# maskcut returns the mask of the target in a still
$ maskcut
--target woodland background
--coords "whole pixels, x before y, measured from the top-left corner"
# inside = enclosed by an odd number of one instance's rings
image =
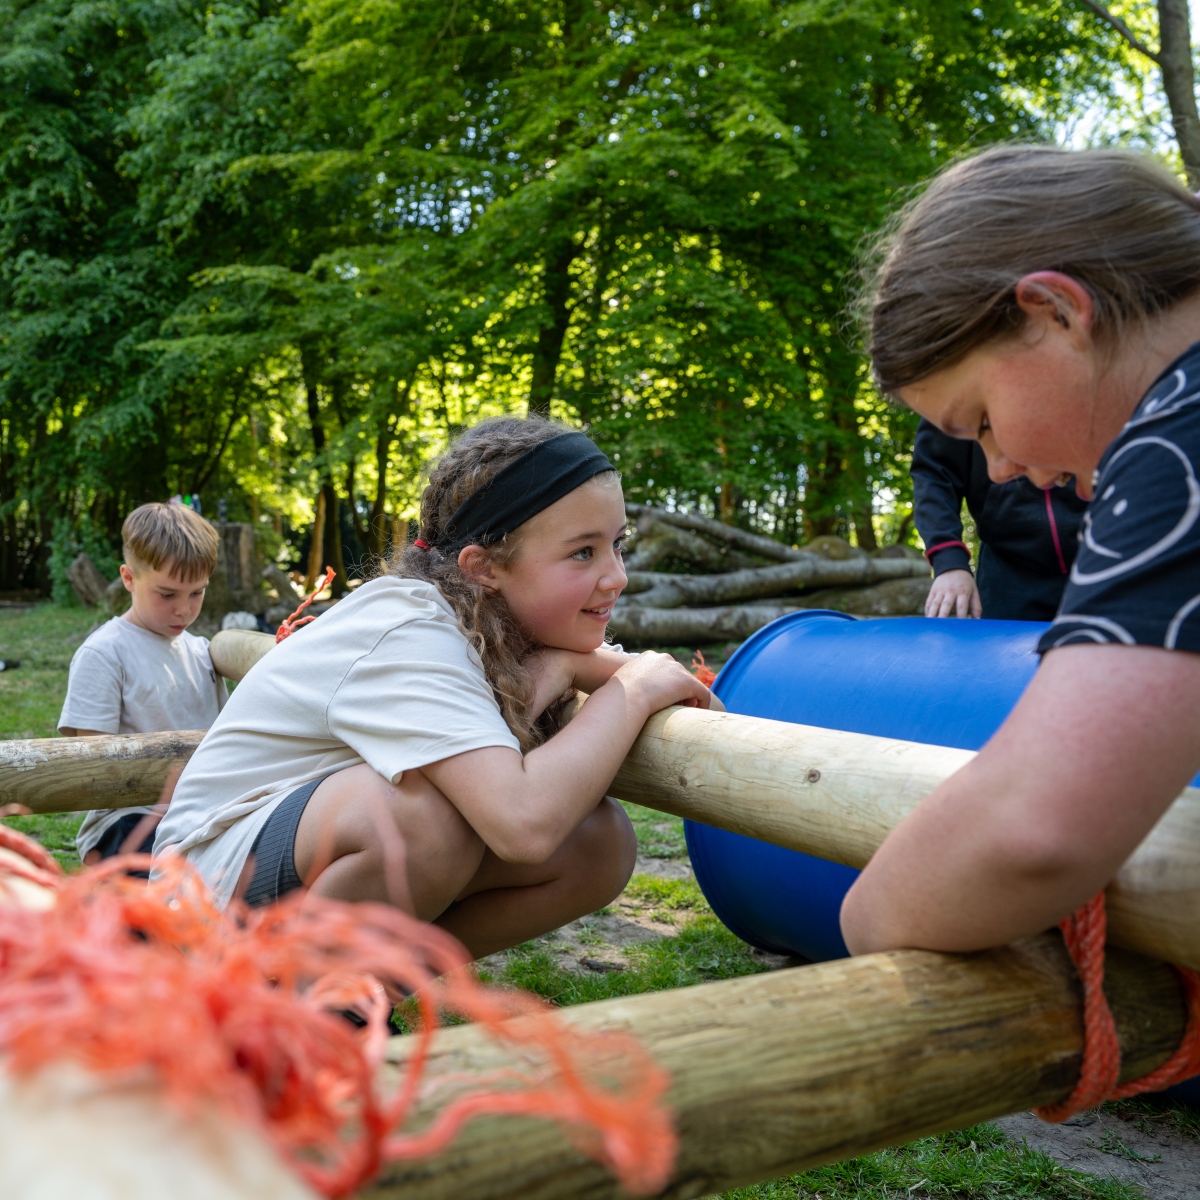
[[[845,316],[861,244],[912,187],[955,154],[1000,139],[1140,143],[1193,177],[1200,166],[1190,39],[1183,0],[1103,5],[1091,1],[707,0],[692,4],[556,0],[0,0],[0,587],[66,595],[65,567],[82,548],[114,575],[122,516],[142,501],[198,493],[205,513],[254,522],[271,557],[303,568],[316,529],[322,558],[352,576],[408,532],[427,463],[459,429],[490,413],[539,411],[584,424],[621,467],[629,500],[694,510],[790,542],[836,532],[866,549],[912,538],[907,467],[914,420],[874,392]]]

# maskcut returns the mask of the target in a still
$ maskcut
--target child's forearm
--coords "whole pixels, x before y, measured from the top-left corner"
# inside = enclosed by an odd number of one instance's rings
[[[967,951],[998,945],[1051,927],[1107,884],[1200,765],[1200,655],[1126,646],[1071,646],[1051,651],[1010,718],[978,757],[938,788],[886,840],[848,894],[842,910],[842,929],[848,945],[855,954],[902,947]]]
[[[545,862],[598,803],[650,714],[678,701],[708,705],[709,691],[666,655],[627,656],[625,666],[594,691],[572,722],[544,745],[524,756],[504,748],[489,748],[463,754],[422,768],[427,777],[450,799],[493,852],[506,861],[530,863]]]
[[[537,667],[537,686],[531,710],[536,717],[572,687],[589,695],[605,684],[632,656],[604,647],[594,651],[582,654],[563,650],[547,650],[539,652],[539,661]]]

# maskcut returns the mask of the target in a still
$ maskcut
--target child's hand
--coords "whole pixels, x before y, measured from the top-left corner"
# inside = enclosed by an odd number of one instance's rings
[[[964,569],[953,569],[944,572],[934,580],[925,605],[925,616],[933,617],[981,618],[981,602],[976,582],[971,572]]]
[[[545,648],[532,654],[528,661],[536,679],[536,688],[531,708],[531,714],[535,719],[575,684],[575,660],[581,656],[570,651],[549,648]]]
[[[628,659],[619,669],[614,676],[644,708],[647,716],[673,704],[724,711],[723,707],[707,687],[698,681],[691,673],[668,654],[646,651]]]

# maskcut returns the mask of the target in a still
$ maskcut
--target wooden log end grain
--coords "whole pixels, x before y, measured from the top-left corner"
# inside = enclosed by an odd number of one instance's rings
[[[274,635],[250,630],[224,630],[215,635],[210,644],[210,657],[217,672],[225,678],[238,682],[276,645]]]

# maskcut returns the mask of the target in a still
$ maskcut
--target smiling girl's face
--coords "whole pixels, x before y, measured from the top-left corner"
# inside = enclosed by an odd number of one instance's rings
[[[601,647],[612,608],[627,583],[621,550],[627,528],[622,489],[614,472],[594,477],[526,522],[519,530],[520,538],[515,556],[504,566],[494,562],[480,546],[468,546],[461,552],[459,562],[465,574],[502,595],[521,628],[540,645],[584,653]]]

